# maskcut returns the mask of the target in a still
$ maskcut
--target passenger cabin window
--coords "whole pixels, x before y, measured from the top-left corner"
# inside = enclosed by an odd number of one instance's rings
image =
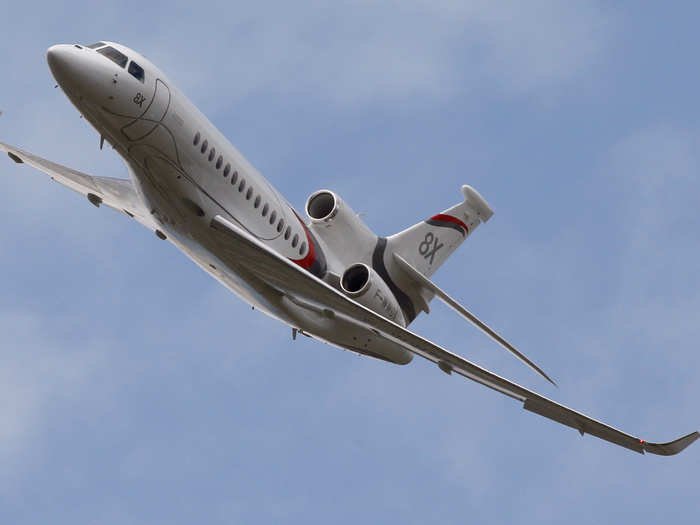
[[[209,154],[208,160],[211,162],[214,158],[216,154],[216,149],[214,148],[212,148]]]
[[[223,161],[223,157],[221,156],[219,156],[216,163],[216,168],[217,170],[221,168]]]
[[[264,218],[267,214],[269,210],[269,205],[266,203],[265,203],[262,210],[262,215]]]
[[[123,68],[125,67],[128,61],[128,57],[117,50],[110,46],[108,46],[98,50],[97,52],[103,55],[114,62],[114,63]]]
[[[197,146],[199,143],[201,136],[199,132],[198,131],[194,137],[193,141],[193,145]]]
[[[129,65],[128,72],[134,77],[142,83],[144,83],[145,76],[144,69],[133,61]]]
[[[100,47],[102,47],[106,45],[104,42],[98,42],[87,46],[86,47],[90,49],[96,49]]]
[[[238,174],[237,170],[235,171],[234,171],[231,177],[231,184],[234,185],[235,185],[238,179]]]
[[[205,138],[204,142],[203,142],[200,150],[203,155],[207,150],[208,148],[208,142]]]
[[[227,163],[224,169],[223,173],[223,177],[226,178],[230,172],[231,167],[230,164]]]
[[[297,246],[298,244],[299,238],[298,234],[295,234],[292,240],[292,244],[291,242],[293,248]]]
[[[303,255],[306,250],[306,242],[302,242],[302,243],[299,250],[299,254],[302,255]]]

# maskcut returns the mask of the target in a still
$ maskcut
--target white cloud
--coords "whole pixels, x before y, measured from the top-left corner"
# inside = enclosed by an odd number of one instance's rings
[[[602,57],[607,39],[608,14],[588,2],[476,2],[430,2],[422,0],[380,4],[359,0],[346,0],[329,5],[314,1],[301,7],[296,4],[249,4],[236,6],[234,19],[226,30],[201,29],[208,32],[207,40],[194,44],[186,39],[174,39],[171,34],[186,34],[192,24],[211,25],[210,18],[194,22],[190,16],[162,26],[144,46],[143,52],[155,51],[154,59],[186,84],[186,93],[199,89],[199,96],[208,98],[226,93],[230,99],[242,98],[260,91],[296,97],[301,96],[343,105],[413,101],[418,104],[423,98],[440,99],[475,91],[499,91],[510,94],[531,94],[538,90],[549,90],[588,73]],[[212,93],[202,93],[202,78],[221,79],[210,87]],[[182,69],[189,71],[189,76],[183,79]]]

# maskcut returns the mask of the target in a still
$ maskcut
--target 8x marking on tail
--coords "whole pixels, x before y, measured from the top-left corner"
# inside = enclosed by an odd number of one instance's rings
[[[432,265],[434,261],[434,257],[438,250],[442,248],[445,244],[439,243],[439,238],[431,232],[428,232],[425,236],[424,240],[419,244],[418,248],[419,254],[423,256],[426,259],[430,259],[429,264]]]

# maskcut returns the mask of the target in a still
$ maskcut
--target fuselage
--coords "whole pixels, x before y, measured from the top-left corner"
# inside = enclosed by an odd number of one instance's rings
[[[112,42],[101,42],[92,46],[60,45],[48,49],[47,59],[53,75],[73,104],[124,160],[140,197],[148,208],[160,237],[171,241],[203,269],[253,306],[306,334],[350,350],[398,363],[410,362],[410,354],[396,346],[378,341],[362,344],[365,330],[349,321],[331,320],[294,302],[234,268],[228,267],[219,259],[210,226],[211,219],[218,215],[236,224],[281,255],[320,278],[325,277],[329,262],[323,247],[290,204],[284,198],[153,63],[132,49]]]

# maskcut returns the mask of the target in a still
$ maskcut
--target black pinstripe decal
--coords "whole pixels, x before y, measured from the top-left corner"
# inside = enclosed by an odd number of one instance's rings
[[[384,263],[384,255],[387,244],[387,238],[379,237],[372,256],[372,267],[386,283],[396,298],[408,324],[414,320],[416,316],[415,308],[412,301],[408,295],[404,292],[394,283],[389,274]]]
[[[430,219],[425,221],[428,225],[439,227],[444,227],[453,229],[459,232],[464,237],[466,237],[466,233],[464,230],[464,228],[457,224],[445,221],[438,220],[434,219]]]

